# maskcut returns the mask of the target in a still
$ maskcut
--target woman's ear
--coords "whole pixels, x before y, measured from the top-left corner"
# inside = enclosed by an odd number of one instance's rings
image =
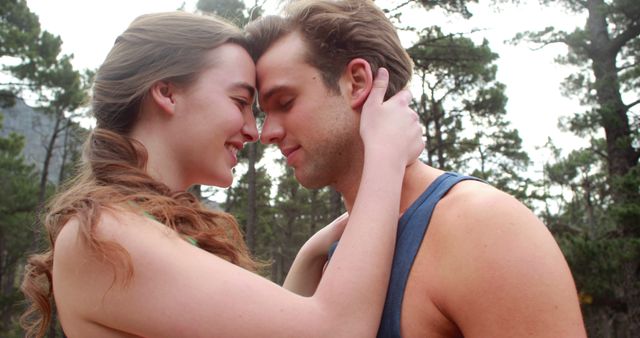
[[[150,92],[152,100],[163,112],[173,115],[175,112],[175,101],[174,97],[176,88],[173,84],[165,81],[158,81],[151,86]]]
[[[355,110],[360,109],[366,100],[371,90],[373,82],[373,77],[371,68],[369,62],[361,58],[355,58],[348,63],[344,75],[349,93],[350,104],[351,108]]]

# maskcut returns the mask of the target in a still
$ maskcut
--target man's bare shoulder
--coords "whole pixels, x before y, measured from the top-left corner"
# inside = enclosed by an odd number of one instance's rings
[[[512,196],[485,183],[477,181],[463,181],[452,188],[441,200],[436,206],[430,227],[441,228],[444,236],[450,236],[457,240],[462,239],[458,236],[467,237],[472,234],[481,236],[468,239],[470,240],[492,237],[499,240],[502,236],[510,236],[514,234],[531,233],[540,233],[552,240],[548,229],[533,213],[529,208]]]
[[[502,265],[520,264],[535,256],[552,252],[553,256],[563,258],[553,237],[545,225],[522,203],[510,195],[482,182],[474,181],[464,181],[452,188],[436,207],[430,227],[439,240],[444,242],[449,257],[455,258],[459,255],[466,257],[465,262],[470,257],[474,258],[471,268],[497,268]]]
[[[424,244],[427,261],[438,265],[437,277],[431,280],[434,301],[447,317],[452,319],[465,336],[520,336],[531,334],[538,336],[564,336],[568,333],[581,333],[582,323],[574,284],[567,264],[555,240],[544,224],[523,204],[511,196],[482,182],[464,181],[455,186],[436,206]]]

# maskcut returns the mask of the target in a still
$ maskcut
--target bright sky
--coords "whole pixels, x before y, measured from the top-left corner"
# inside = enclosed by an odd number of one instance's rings
[[[540,170],[545,155],[535,148],[543,145],[550,136],[558,147],[568,150],[585,143],[569,134],[560,132],[557,128],[558,117],[586,110],[578,105],[577,100],[561,97],[560,83],[571,72],[571,68],[554,63],[554,57],[565,53],[567,48],[561,45],[550,46],[535,52],[526,45],[513,46],[505,43],[518,32],[529,30],[540,30],[548,26],[571,31],[585,22],[584,18],[573,16],[559,8],[541,7],[536,0],[529,0],[530,4],[515,7],[503,5],[500,13],[496,7],[472,6],[471,11],[474,15],[469,21],[457,16],[448,16],[436,11],[428,13],[420,7],[408,7],[402,23],[419,23],[418,25],[440,25],[445,32],[469,32],[475,28],[482,29],[470,36],[480,42],[484,37],[488,40],[493,51],[499,54],[498,67],[498,80],[506,84],[506,93],[509,99],[507,109],[512,124],[519,130],[525,148],[536,163],[534,171]],[[61,36],[63,43],[63,53],[74,55],[74,64],[78,69],[97,68],[104,59],[115,39],[136,16],[146,13],[175,10],[183,4],[183,0],[122,0],[100,1],[74,0],[27,0],[30,9],[39,16],[42,27],[52,33]],[[393,8],[405,0],[376,1],[382,8]],[[408,48],[412,42],[410,36],[402,34],[403,43]],[[188,0],[185,8],[192,11],[195,7],[195,0]],[[267,0],[267,4],[275,6],[278,0]],[[483,0],[484,5],[490,1]]]

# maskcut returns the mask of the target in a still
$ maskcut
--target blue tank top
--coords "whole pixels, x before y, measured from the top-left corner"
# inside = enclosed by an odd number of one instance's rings
[[[402,304],[404,293],[411,268],[424,237],[434,209],[439,200],[456,184],[464,180],[479,180],[473,177],[447,172],[437,178],[418,198],[405,212],[399,220],[395,251],[388,290],[377,338],[401,338],[400,323]]]
[[[396,244],[389,285],[377,338],[401,338],[400,323],[403,296],[411,268],[424,237],[434,209],[439,200],[456,184],[464,180],[480,180],[474,177],[461,175],[456,173],[446,172],[437,178],[428,187],[405,212],[400,219],[398,224]],[[330,249],[330,257],[337,245],[337,241]]]

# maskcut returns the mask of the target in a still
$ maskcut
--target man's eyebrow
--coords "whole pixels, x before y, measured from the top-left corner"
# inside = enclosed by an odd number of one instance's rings
[[[240,89],[244,89],[248,91],[251,98],[253,101],[254,95],[255,97],[256,90],[253,86],[248,83],[244,82],[235,82],[237,83],[233,83],[231,87],[235,89],[240,88]]]

